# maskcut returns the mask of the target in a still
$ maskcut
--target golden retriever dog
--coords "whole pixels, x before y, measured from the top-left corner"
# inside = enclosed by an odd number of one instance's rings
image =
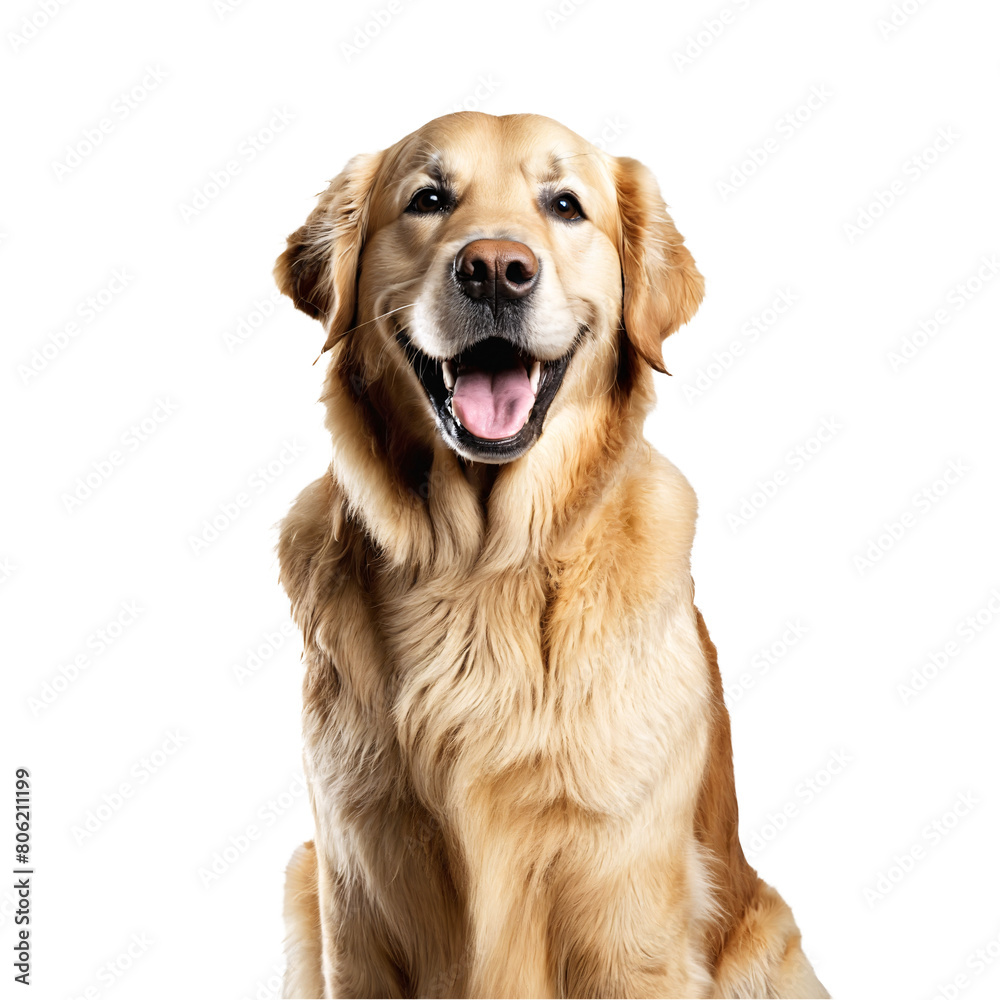
[[[330,363],[322,399],[333,446],[330,470],[304,490],[283,523],[279,547],[281,578],[304,638],[304,756],[316,833],[290,860],[286,889],[287,997],[827,997],[802,950],[789,906],[747,864],[739,842],[729,723],[713,644],[695,604],[689,562],[697,502],[686,479],[642,438],[663,339],[692,317],[704,284],[648,170],[635,160],[608,155],[546,117],[460,113],[437,119],[379,153],[355,157],[330,185],[276,264],[276,282],[301,310],[322,321]]]

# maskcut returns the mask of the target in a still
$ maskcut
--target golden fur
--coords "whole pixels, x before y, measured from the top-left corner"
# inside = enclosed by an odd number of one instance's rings
[[[634,160],[611,157],[545,117],[461,113],[436,120],[381,153],[355,158],[332,183],[276,265],[277,284],[305,311],[323,322],[331,358],[323,398],[334,449],[330,471],[303,491],[281,528],[280,572],[305,642],[304,722],[305,762],[316,826],[315,841],[299,849],[287,870],[287,997],[827,997],[802,952],[791,911],[746,862],[739,843],[728,718],[713,645],[693,601],[689,559],[697,503],[686,479],[642,439],[642,423],[653,402],[651,367],[662,369],[661,340],[695,313],[704,285],[648,171]],[[396,337],[404,329],[435,356],[435,313],[448,263],[465,243],[483,236],[521,240],[537,253],[546,283],[536,291],[539,353],[549,359],[566,346],[564,326],[584,331],[536,443],[515,460],[497,465],[465,459],[442,439],[423,390]],[[404,211],[415,189],[443,178],[458,194],[451,212],[417,219]],[[537,191],[541,185],[573,191],[586,208],[583,223],[567,224],[540,209]]]

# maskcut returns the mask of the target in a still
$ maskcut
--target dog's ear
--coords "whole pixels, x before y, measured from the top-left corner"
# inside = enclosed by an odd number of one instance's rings
[[[665,372],[661,349],[663,339],[691,319],[701,302],[704,291],[704,280],[667,210],[653,175],[644,165],[631,158],[617,157],[613,163],[619,210],[619,247],[623,284],[623,326],[633,347],[655,370]]]
[[[367,234],[370,196],[383,158],[381,153],[355,156],[321,195],[305,224],[288,237],[287,248],[279,257],[274,268],[274,276],[280,291],[289,296],[297,308],[323,323],[327,336],[323,351],[327,350],[352,326],[355,314],[358,267],[362,248]]]

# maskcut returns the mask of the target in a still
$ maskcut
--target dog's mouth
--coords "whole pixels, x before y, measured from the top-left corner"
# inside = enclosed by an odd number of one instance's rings
[[[495,463],[510,461],[526,452],[539,436],[548,409],[560,387],[575,347],[556,360],[542,360],[533,357],[502,337],[489,337],[445,361],[423,354],[402,330],[397,337],[433,408],[438,425],[446,439],[459,453],[470,459]]]

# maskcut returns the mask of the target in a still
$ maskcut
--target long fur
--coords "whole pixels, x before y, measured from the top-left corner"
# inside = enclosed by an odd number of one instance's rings
[[[275,268],[279,284],[304,310],[324,321],[331,358],[323,397],[333,444],[332,468],[302,493],[283,524],[279,550],[282,580],[305,640],[304,756],[316,824],[315,843],[300,848],[289,867],[285,913],[288,931],[286,996],[372,997],[827,996],[803,954],[790,910],[747,864],[740,846],[728,719],[714,647],[694,603],[689,560],[697,504],[689,483],[641,437],[662,338],[690,317],[701,298],[702,281],[645,167],[585,149],[599,233],[577,251],[579,271],[502,184],[519,167],[504,156],[547,143],[583,149],[582,141],[545,118],[459,114],[434,123],[382,154],[357,160],[332,185]],[[522,458],[499,467],[478,467],[451,451],[435,431],[426,402],[392,336],[409,311],[422,264],[392,233],[409,160],[432,153],[455,170],[483,148],[492,153],[499,203],[468,202],[469,217],[527,229],[557,264],[569,301],[588,311],[589,335],[536,443]],[[424,252],[451,251],[445,237],[428,236]]]

